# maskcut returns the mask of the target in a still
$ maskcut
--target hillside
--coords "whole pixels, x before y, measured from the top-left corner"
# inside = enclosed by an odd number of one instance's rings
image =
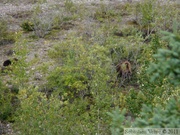
[[[77,135],[88,134],[107,135],[112,134],[114,135],[123,134],[123,128],[134,127],[179,128],[180,122],[178,119],[180,116],[179,99],[180,89],[179,85],[180,79],[180,35],[180,4],[178,0],[171,1],[153,0],[106,0],[102,1],[94,0],[81,0],[77,1],[65,0],[1,0],[0,5],[0,57],[1,69],[0,78],[0,134],[34,134],[41,135],[50,134]],[[158,106],[160,108],[159,113],[155,113]],[[165,115],[170,120],[164,120]],[[170,110],[174,111],[172,114]]]

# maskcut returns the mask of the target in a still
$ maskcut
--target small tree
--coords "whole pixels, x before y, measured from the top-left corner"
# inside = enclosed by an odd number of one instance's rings
[[[169,82],[175,85],[179,85],[180,83],[180,35],[177,34],[177,33],[161,32],[166,36],[163,38],[169,41],[168,49],[159,49],[157,54],[154,55],[154,56],[157,60],[157,64],[153,63],[153,65],[152,63],[149,69],[149,73],[153,75],[152,76],[151,80],[153,81],[158,78],[158,79],[162,79],[161,80],[166,78],[170,81]]]
[[[148,106],[144,105],[141,114],[141,118],[137,118],[133,124],[133,127],[141,127],[162,128],[180,128],[180,119],[179,121],[180,113],[180,106],[179,108],[180,100],[178,99],[177,99],[171,98],[165,107],[165,108],[160,105],[154,108],[152,106]]]

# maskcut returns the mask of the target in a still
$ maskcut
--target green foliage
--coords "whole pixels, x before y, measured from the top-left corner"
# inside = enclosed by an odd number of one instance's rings
[[[152,35],[152,33],[156,33],[160,31],[161,30],[168,31],[172,31],[173,22],[174,20],[178,22],[179,22],[178,13],[179,15],[178,7],[177,9],[178,4],[173,3],[172,5],[171,1],[166,1],[166,2],[162,4],[161,1],[157,0],[144,0],[140,2],[137,2],[137,4],[135,4],[135,9],[134,14],[135,12],[136,20],[135,18],[136,25],[142,33],[144,37],[145,35],[147,40]],[[179,31],[179,28],[178,29]]]
[[[91,133],[95,134],[99,132],[104,133],[103,128],[106,128],[107,132],[107,122],[105,112],[105,110],[109,110],[110,106],[113,102],[109,96],[112,92],[109,84],[108,86],[106,81],[110,80],[111,64],[111,60],[107,56],[108,50],[104,46],[96,45],[98,44],[92,46],[84,44],[82,39],[70,35],[67,40],[54,46],[54,48],[48,53],[55,62],[57,66],[54,69],[48,76],[48,85],[54,89],[53,95],[59,95],[61,101],[67,102],[67,107],[64,111],[70,116],[78,115],[75,121],[78,122],[78,121],[84,125],[83,130],[78,127],[74,128],[74,122],[68,122],[72,120],[63,121],[66,123],[70,123],[64,128],[68,129],[72,126],[70,133],[76,131],[81,134],[84,134],[84,129],[87,133]],[[83,112],[77,114],[76,109]],[[82,117],[86,121],[82,122]],[[97,125],[99,125],[99,129],[96,128]]]
[[[128,111],[138,114],[134,121],[131,125],[131,127],[145,128],[149,127],[154,128],[179,128],[180,122],[178,118],[180,113],[180,109],[179,105],[180,101],[178,97],[179,97],[179,75],[177,71],[179,70],[179,36],[176,32],[175,34],[167,32],[163,33],[166,34],[166,39],[168,39],[169,43],[169,49],[161,49],[155,56],[157,59],[157,64],[153,64],[153,66],[151,65],[149,69],[152,76],[154,80],[152,81],[155,81],[154,77],[159,77],[164,82],[160,83],[152,83],[154,84],[153,88],[149,83],[146,88],[150,90],[145,90],[137,92],[133,92],[128,93],[128,95],[126,99]],[[117,115],[118,111],[115,111],[117,112],[112,115],[113,119],[112,123],[117,125],[116,118],[117,120],[119,116],[123,118],[122,114]],[[122,121],[118,121],[120,126],[116,129],[114,128],[112,132],[120,131],[122,123]],[[170,82],[175,85],[169,85],[169,83],[163,78],[167,76],[170,81]],[[171,74],[175,72],[176,73],[173,77]],[[123,126],[125,127],[128,125],[124,124]],[[160,42],[152,42],[160,44],[158,43]],[[147,104],[151,104],[152,105],[147,105]],[[113,128],[113,126],[110,127]]]
[[[3,87],[1,80],[0,81],[0,118],[1,122],[3,120],[5,120],[9,117],[12,110],[11,101],[10,103],[11,96],[9,91]]]
[[[132,115],[136,116],[139,115],[140,110],[141,112],[142,105],[148,102],[148,100],[146,98],[145,94],[141,91],[138,92],[134,90],[130,90],[130,91],[126,96],[126,107],[128,110],[128,111],[132,113]]]
[[[62,88],[61,85],[64,86],[68,85],[63,83],[65,82],[61,82],[61,78],[51,78],[51,83],[55,82],[56,90],[55,88],[54,92],[48,100],[43,95],[43,94],[32,89],[26,90],[20,90],[20,96],[22,109],[20,111],[16,120],[15,126],[20,133],[21,134],[44,134],[48,132],[50,134],[77,134],[75,133],[82,134],[97,134],[95,133],[109,134],[108,127],[108,119],[106,119],[106,110],[110,109],[111,99],[108,93],[110,92],[106,85],[107,85],[105,81],[101,81],[107,79],[107,76],[101,72],[96,72],[100,69],[93,71],[97,73],[91,84],[91,95],[82,95],[88,93],[82,93],[78,95],[78,98],[73,96],[74,91],[79,89],[73,87],[67,88]],[[78,77],[80,76],[72,71],[70,75],[68,72],[63,72],[62,77],[68,80],[70,76],[70,78],[74,77],[74,74],[76,74],[77,78],[72,78],[75,80],[67,84],[73,84],[73,82],[81,83]],[[66,71],[71,71],[72,67],[68,68],[62,65],[62,69],[68,70]],[[70,42],[76,45],[80,46],[83,44],[78,45],[79,40],[75,39],[76,42]],[[56,74],[50,74],[51,76],[55,76],[59,72],[55,71]],[[57,55],[55,58],[59,59],[60,56]],[[78,71],[78,73],[85,72],[83,71]],[[64,61],[64,64],[69,64]],[[65,94],[68,92],[69,95]],[[70,99],[74,98],[73,101]],[[56,111],[54,110],[56,107]],[[43,132],[40,130],[44,130]],[[73,56],[77,57],[76,55]],[[53,108],[49,107],[52,106]]]
[[[140,118],[137,118],[133,124],[133,127],[144,128],[142,127],[147,128],[180,128],[180,119],[179,121],[180,113],[180,100],[172,98],[173,99],[170,99],[165,107],[163,107],[160,105],[154,108],[152,106],[148,106],[144,105],[142,109],[141,116]]]
[[[2,120],[6,120],[13,121],[13,115],[16,110],[19,106],[19,101],[17,97],[18,92],[20,87],[21,87],[25,86],[28,79],[27,79],[28,77],[26,73],[27,62],[25,62],[27,52],[26,48],[27,42],[23,39],[21,37],[22,34],[20,33],[16,33],[15,37],[16,41],[15,47],[14,49],[16,53],[14,56],[17,60],[18,59],[16,62],[12,63],[9,69],[7,69],[5,76],[1,76],[3,79],[4,77],[6,78],[2,84],[0,84],[0,102],[1,106],[0,109],[1,114],[0,119]],[[5,87],[5,85],[7,86],[9,87]]]
[[[152,75],[152,81],[153,81],[158,78],[159,78],[162,80],[166,78],[167,78],[169,82],[175,85],[179,85],[180,83],[180,36],[177,34],[175,34],[167,32],[162,32],[167,36],[165,37],[169,42],[169,49],[159,49],[157,54],[153,56],[157,59],[157,64],[153,64],[150,66],[149,71]]]
[[[17,117],[15,117],[15,119],[16,122],[14,126],[17,131],[18,134],[37,134],[41,135],[46,134],[54,134],[61,133],[61,127],[60,129],[61,124],[64,124],[60,122],[61,117],[63,120],[63,116],[58,113],[58,112],[60,108],[60,102],[54,99],[49,101],[46,98],[42,93],[38,92],[36,92],[36,89],[27,90],[25,89],[21,89],[19,94],[19,98],[21,101],[21,108],[17,113],[16,111]]]
[[[103,4],[102,4],[100,8],[98,8],[94,14],[94,18],[101,22],[105,22],[105,20],[117,19],[117,17],[120,21],[121,15],[120,17],[120,12],[119,12],[114,9],[110,7],[110,8]]]
[[[51,22],[49,17],[49,21],[47,17],[43,18],[43,16],[39,15],[38,15],[33,18],[34,32],[37,37],[41,38],[45,37],[45,35],[49,34],[49,33],[52,28],[52,22]]]
[[[108,59],[105,59],[106,56],[104,55],[105,51],[106,51],[104,47],[99,47],[98,45],[92,46],[88,46],[82,43],[81,39],[75,39],[71,38],[65,42],[58,44],[54,47],[54,49],[49,52],[49,55],[56,60],[57,63],[61,65],[60,67],[56,67],[54,71],[52,72],[48,78],[50,86],[55,88],[57,89],[58,87],[58,91],[61,92],[65,93],[69,95],[70,93],[74,95],[82,92],[85,92],[85,94],[89,94],[88,91],[89,88],[94,75],[98,70],[98,72],[102,70],[102,71],[107,72],[106,70],[108,69],[104,68],[102,68],[103,64],[107,61],[108,63]],[[102,63],[97,59],[103,59]],[[99,53],[98,55],[98,51],[99,49]]]
[[[156,123],[157,127],[162,124],[175,125],[179,110],[174,106],[174,100],[169,107],[165,107],[170,98],[179,96],[179,88],[169,84],[166,78],[162,81],[158,80],[151,84],[149,78],[152,76],[146,72],[147,68],[151,62],[156,62],[156,59],[151,56],[156,53],[158,48],[165,48],[167,43],[160,39],[159,29],[164,24],[168,24],[165,26],[169,29],[172,21],[167,19],[172,14],[173,18],[177,11],[169,12],[169,9],[164,13],[159,3],[154,0],[139,2],[139,9],[136,19],[140,18],[140,21],[133,19],[134,24],[125,24],[127,20],[132,19],[130,15],[134,4],[126,4],[109,6],[96,4],[92,7],[88,3],[88,6],[81,4],[77,5],[71,0],[64,1],[63,6],[55,3],[41,5],[45,0],[40,0],[38,5],[34,7],[33,17],[20,24],[24,31],[33,31],[35,36],[42,38],[48,37],[49,41],[43,39],[29,40],[33,43],[44,43],[48,49],[48,55],[41,61],[41,57],[47,52],[45,47],[39,57],[35,54],[35,59],[30,62],[34,64],[32,68],[27,61],[32,58],[33,51],[28,56],[28,41],[19,33],[15,33],[16,44],[14,49],[16,53],[12,56],[18,58],[17,63],[13,63],[12,70],[6,74],[12,84],[16,86],[19,91],[18,97],[21,102],[21,106],[16,111],[16,115],[14,124],[15,133],[20,134],[40,135],[47,134],[60,134],[64,135],[73,134],[98,134],[109,135],[111,133],[115,135],[122,134],[124,128],[133,126],[132,122],[135,120],[134,125],[138,125],[145,126],[137,118],[142,118],[141,121],[146,120],[146,125],[153,125],[160,117],[165,118],[163,115],[174,122],[168,123],[166,119]],[[9,117],[14,116],[14,111],[11,105],[12,93],[3,87],[0,97],[1,103],[0,110],[3,114],[1,119],[9,119]],[[131,79],[125,82],[121,78],[117,78],[116,66],[120,61],[128,60],[132,66],[132,72]],[[37,70],[33,70],[34,68],[42,71],[42,79],[35,80],[31,78]],[[173,40],[173,44],[179,45],[179,39],[177,35],[175,36],[170,34]],[[106,113],[117,107],[121,108],[107,114],[113,119],[112,123]],[[170,76],[172,80],[178,82],[180,78]],[[167,59],[171,56],[176,57],[177,53],[171,52]],[[145,43],[143,37],[145,33],[149,41]],[[143,103],[153,106],[151,107],[143,107]],[[174,64],[175,71],[178,72],[178,66]],[[42,85],[47,87],[43,89],[36,85]],[[161,104],[161,110],[157,110],[158,104]],[[132,121],[126,117],[132,115]],[[46,60],[48,56],[48,62],[40,63]],[[117,84],[123,82],[123,87]],[[120,22],[122,17],[125,17],[122,22]],[[168,51],[172,51],[171,45]],[[125,65],[121,66],[125,71]],[[167,110],[173,110],[170,114]],[[74,26],[74,30],[69,30]],[[148,113],[146,118],[144,113]],[[166,18],[166,12],[169,16]],[[114,32],[118,32],[117,36]],[[54,45],[51,49],[50,45]],[[52,35],[53,31],[56,34]],[[57,41],[56,38],[61,39]]]
[[[178,7],[178,4],[176,3],[172,4],[171,1],[167,1],[167,3],[165,4],[161,4],[161,2],[155,2],[157,3],[156,6],[157,4],[156,8],[157,12],[156,10],[155,26],[157,28],[160,30],[167,31],[172,31],[173,29],[173,23],[174,21],[179,22],[179,16],[178,18],[179,11],[177,7]],[[177,30],[179,31],[180,30],[177,26]],[[159,10],[160,9],[162,10]]]
[[[13,33],[8,32],[8,28],[7,23],[5,20],[1,19],[0,22],[0,45],[4,45],[9,43],[13,43],[14,41]]]
[[[10,77],[11,81],[12,84],[18,86],[18,87],[22,87],[25,86],[29,78],[29,77],[26,71],[28,66],[28,62],[26,62],[27,55],[28,51],[28,44],[26,39],[23,39],[22,34],[21,32],[15,34],[15,38],[16,42],[14,46],[14,49],[16,53],[16,54],[13,56],[19,60],[14,63],[13,62],[12,71],[8,73]]]
[[[136,29],[134,26],[127,26],[129,27],[125,27],[121,30],[122,34],[124,37],[129,36],[136,36],[138,33],[137,27]]]
[[[15,87],[9,88],[8,88],[3,85],[5,84],[1,82],[1,79],[0,82],[0,121],[13,121],[13,114],[16,110],[19,105],[19,102],[16,96],[18,92],[18,91]]]
[[[126,109],[123,109],[121,112],[120,109],[116,108],[112,113],[108,112],[108,114],[112,119],[111,125],[111,129],[109,130],[111,130],[111,134],[114,135],[119,135],[123,134],[124,130],[124,128],[128,127],[129,124],[130,126],[130,119],[126,120],[125,113],[126,115]]]
[[[179,128],[180,126],[180,119],[179,121],[180,113],[180,108],[179,103],[180,105],[180,100],[177,98],[171,98],[164,107],[161,105],[156,106],[158,107],[146,106],[148,105],[143,105],[142,110],[140,114],[141,117],[140,118],[136,118],[133,122],[131,122],[131,118],[127,119],[125,116],[126,112],[125,108],[123,111],[119,111],[119,109],[117,109],[111,113],[107,113],[111,116],[112,120],[111,127],[111,133],[112,135],[116,135],[123,134],[123,128],[133,127],[134,128]]]
[[[65,10],[69,12],[73,12],[72,13],[77,11],[77,6],[71,1],[73,0],[65,0],[64,5],[65,3]]]
[[[142,25],[146,26],[147,25],[154,21],[155,11],[154,4],[155,6],[155,0],[146,0],[142,2],[139,6],[140,10],[141,15],[142,13],[142,17],[141,21]]]
[[[65,101],[61,101],[55,96],[52,97],[48,100],[42,93],[38,92],[37,93],[37,88],[34,89],[32,88],[28,89],[21,89],[19,94],[19,98],[21,101],[21,109],[17,111],[17,116],[15,120],[14,126],[17,132],[17,134],[30,134],[28,135],[35,134],[35,135],[54,134],[95,134],[99,132],[99,131],[103,133],[104,134],[108,134],[107,129],[102,121],[106,121],[105,117],[106,112],[101,112],[101,110],[98,111],[95,107],[96,106],[91,106],[91,111],[88,111],[87,108],[88,103],[86,99],[76,100],[72,103],[70,104]],[[100,128],[103,127],[104,129]]]
[[[29,32],[29,31],[33,31],[34,27],[35,26],[31,23],[33,22],[28,21],[24,21],[21,25],[21,27],[24,31]]]
[[[138,36],[140,35],[134,35],[136,36],[131,36],[124,38],[116,38],[112,36],[111,36],[107,38],[105,44],[106,42],[107,47],[111,52],[111,58],[114,63],[120,62],[122,60],[128,60],[136,63],[139,58],[139,57],[141,53],[142,48],[143,50],[143,43],[141,43],[142,39],[142,38]]]
[[[87,88],[87,81],[88,77],[86,75],[86,69],[87,71],[86,63],[83,64],[86,64],[82,67],[79,65],[82,63],[80,63],[84,56],[84,58],[86,58],[85,49],[83,45],[76,40],[72,43],[68,41],[64,42],[65,43],[57,44],[54,48],[54,49],[49,52],[50,56],[55,59],[57,60],[58,64],[61,64],[61,67],[56,67],[56,69],[52,72],[48,78],[50,86],[53,87],[60,89],[57,91],[65,93],[63,95],[66,93],[67,96],[70,96],[70,94],[73,98],[74,94],[75,94],[83,90],[86,90]]]

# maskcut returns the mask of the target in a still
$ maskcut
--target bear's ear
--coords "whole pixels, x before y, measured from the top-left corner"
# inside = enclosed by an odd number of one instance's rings
[[[3,63],[3,66],[7,66],[11,65],[11,60],[7,59],[9,60],[5,60]]]

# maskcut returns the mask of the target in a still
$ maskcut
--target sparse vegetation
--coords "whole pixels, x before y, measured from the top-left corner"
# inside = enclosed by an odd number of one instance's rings
[[[3,45],[9,44],[10,43],[14,43],[14,39],[12,35],[11,36],[12,32],[11,34],[8,30],[7,22],[6,21],[2,19],[1,21],[0,19],[0,46]]]
[[[180,53],[179,48],[180,44],[180,27],[178,15],[179,13],[179,8],[177,3],[168,1],[161,3],[157,0],[147,0],[135,2],[110,2],[107,7],[106,2],[102,1],[91,3],[77,3],[71,0],[61,1],[45,1],[47,0],[33,1],[26,0],[22,3],[33,6],[23,16],[21,11],[15,12],[5,12],[5,17],[0,22],[0,41],[3,45],[0,51],[1,56],[0,61],[17,59],[17,61],[11,64],[6,67],[2,65],[0,75],[0,123],[9,123],[11,126],[6,134],[15,134],[43,135],[47,134],[78,135],[86,134],[119,135],[123,134],[123,128],[130,127],[140,127],[144,128],[148,127],[159,128],[169,127],[176,128],[180,126],[179,115],[179,100],[180,64],[179,60]],[[10,3],[19,5],[19,2],[9,0],[2,3]],[[5,55],[10,49],[14,51],[12,55]],[[6,44],[4,40],[13,41]]]

